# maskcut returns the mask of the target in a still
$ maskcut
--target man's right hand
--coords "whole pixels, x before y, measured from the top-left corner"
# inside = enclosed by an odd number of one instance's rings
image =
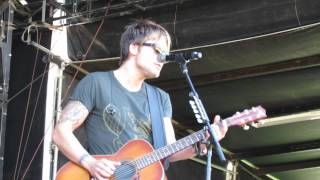
[[[120,162],[112,161],[105,159],[98,159],[98,160],[90,156],[83,161],[82,160],[81,165],[85,167],[90,173],[92,177],[93,177],[97,180],[109,180],[109,179],[114,173],[116,169],[116,167],[120,165],[121,164]]]

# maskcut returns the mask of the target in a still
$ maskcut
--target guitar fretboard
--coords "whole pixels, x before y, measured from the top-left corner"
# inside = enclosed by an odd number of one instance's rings
[[[141,169],[148,166],[153,163],[160,160],[165,158],[177,152],[182,150],[191,145],[205,138],[205,130],[200,130],[175,142],[175,143],[162,147],[139,158],[131,162],[135,164],[135,165],[137,169]],[[221,121],[220,122],[220,123],[225,123],[227,127],[238,125],[244,125],[247,123],[255,121],[259,119],[264,118],[266,117],[266,113],[265,109],[260,106],[256,106],[258,107],[254,107],[250,110],[246,110],[241,113],[237,113],[234,115]],[[221,124],[216,125],[221,126]]]
[[[205,132],[204,130],[200,130],[177,141],[176,142],[166,146],[162,147],[135,160],[133,162],[139,170],[145,167],[146,167],[155,162],[165,158],[177,152],[182,150],[191,145],[205,138]]]

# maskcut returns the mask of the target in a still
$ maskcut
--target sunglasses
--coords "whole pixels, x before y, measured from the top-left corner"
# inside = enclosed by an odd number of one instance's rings
[[[158,58],[159,56],[158,60],[159,62],[164,63],[166,62],[166,56],[170,53],[163,51],[165,50],[163,50],[155,43],[145,43],[147,42],[143,43],[142,42],[142,46],[145,46],[152,47],[157,54],[159,55]]]

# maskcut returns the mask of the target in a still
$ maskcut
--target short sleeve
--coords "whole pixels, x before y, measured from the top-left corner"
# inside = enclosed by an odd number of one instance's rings
[[[89,74],[81,80],[80,81],[77,85],[69,99],[72,100],[79,101],[90,111],[94,108],[95,104],[96,86],[94,75],[95,74]]]

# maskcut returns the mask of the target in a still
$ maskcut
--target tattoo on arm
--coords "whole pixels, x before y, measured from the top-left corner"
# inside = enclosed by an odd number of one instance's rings
[[[88,114],[89,113],[87,109],[81,102],[77,101],[70,101],[63,110],[59,121],[58,123],[69,122],[67,121],[72,122],[73,125],[75,125],[79,123],[84,121]]]

